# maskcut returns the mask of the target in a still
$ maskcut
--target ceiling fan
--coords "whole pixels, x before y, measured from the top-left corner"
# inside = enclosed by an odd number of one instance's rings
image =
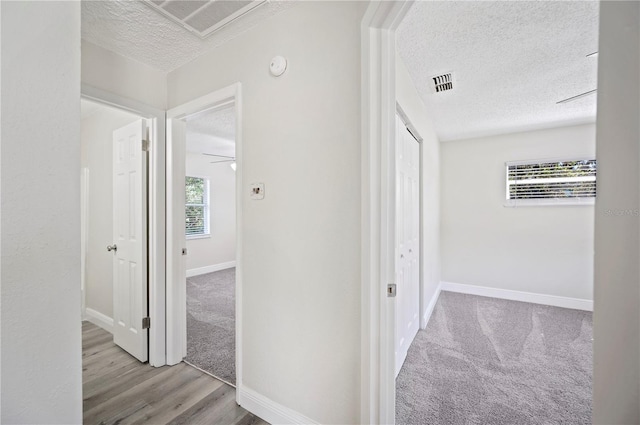
[[[207,153],[203,153],[203,155],[217,157],[218,157],[223,159],[209,162],[212,164],[218,163],[229,162],[231,163],[230,166],[235,172],[236,170],[236,160],[235,156],[228,156],[215,154]]]
[[[579,99],[596,93],[598,89],[594,89],[589,91],[588,91],[556,102],[556,104],[559,104],[568,103]],[[592,57],[596,57],[598,53],[597,51],[586,55],[587,58]]]

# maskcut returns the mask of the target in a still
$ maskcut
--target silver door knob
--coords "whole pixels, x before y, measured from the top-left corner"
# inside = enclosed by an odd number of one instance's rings
[[[117,251],[117,245],[115,244],[113,245],[108,245],[107,247],[107,251]]]

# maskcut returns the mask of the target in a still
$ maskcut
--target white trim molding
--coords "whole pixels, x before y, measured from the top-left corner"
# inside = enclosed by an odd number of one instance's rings
[[[296,424],[313,425],[320,423],[313,420],[300,413],[281,405],[249,388],[245,386],[237,389],[238,395],[237,400],[239,405],[264,420],[272,424]]]
[[[431,300],[427,306],[425,312],[423,316],[421,325],[421,329],[425,329],[431,317],[436,304],[439,298],[442,289],[442,283],[439,283],[433,296]]]
[[[395,423],[395,300],[386,296],[386,285],[395,281],[395,121],[396,117],[395,74],[395,31],[413,2],[403,0],[399,1],[371,1],[361,23],[361,259],[361,386],[360,423]]]
[[[192,269],[188,269],[186,273],[186,277],[191,277],[205,274],[227,269],[231,268],[236,267],[236,261],[232,261],[208,266],[197,268]]]
[[[84,319],[94,324],[111,333],[113,333],[114,320],[110,317],[91,308],[86,308],[85,310]]]
[[[593,300],[582,299],[518,291],[472,285],[442,281],[439,286],[442,291],[447,291],[481,296],[546,305],[586,311],[593,311]]]

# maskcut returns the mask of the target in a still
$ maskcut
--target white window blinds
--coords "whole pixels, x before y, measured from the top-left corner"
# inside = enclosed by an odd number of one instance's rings
[[[596,195],[596,159],[580,160],[532,162],[506,163],[507,185],[506,197],[508,204],[557,203],[592,203]]]
[[[186,176],[185,195],[186,204],[185,215],[185,222],[186,236],[197,236],[209,234],[209,186],[208,179]]]

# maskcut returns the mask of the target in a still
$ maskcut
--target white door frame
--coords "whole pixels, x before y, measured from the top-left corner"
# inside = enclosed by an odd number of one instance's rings
[[[361,23],[361,108],[362,112],[361,171],[362,186],[361,201],[362,220],[361,235],[362,254],[361,265],[362,314],[361,321],[361,423],[395,424],[395,378],[394,374],[395,302],[386,296],[387,284],[395,282],[395,125],[396,106],[395,85],[395,31],[411,5],[411,1],[376,1],[369,5]]]
[[[243,263],[242,236],[243,172],[242,149],[242,124],[241,83],[236,83],[188,102],[167,111],[167,128],[172,128],[172,120],[181,120],[191,115],[230,104],[234,104],[236,132],[235,136],[236,150],[236,316],[236,350],[235,354],[236,366],[236,387],[241,389],[242,381],[242,277]],[[176,273],[181,273],[180,268],[183,245],[173,237],[169,237],[167,243],[167,361],[169,365],[181,362],[186,355],[186,292],[184,286],[171,277]],[[174,170],[179,169],[174,161],[184,157],[185,146],[173,142],[169,131],[167,142],[167,235],[172,235],[181,226],[184,235],[184,223],[176,223],[171,207],[176,191],[184,191],[184,186],[179,187],[173,182]],[[236,397],[241,393],[237,390]]]
[[[151,319],[151,326],[149,330],[149,364],[156,367],[166,365],[165,314],[165,243],[166,239],[165,226],[165,112],[134,100],[110,93],[82,83],[81,92],[82,98],[136,114],[151,121],[150,132],[148,197],[149,214],[148,225],[148,256],[149,308],[148,314]]]

